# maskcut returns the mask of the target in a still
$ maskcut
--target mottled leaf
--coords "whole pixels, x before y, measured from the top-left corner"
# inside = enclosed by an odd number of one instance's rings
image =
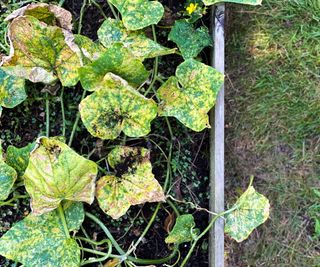
[[[11,260],[22,263],[26,267],[36,267],[40,266],[51,267],[80,267],[80,249],[76,241],[72,238],[68,238],[65,233],[62,223],[56,211],[51,212],[40,216],[36,216],[32,214],[16,224],[5,234],[0,238],[0,254],[5,257]],[[66,216],[67,224],[70,219]],[[68,209],[64,212],[68,215]]]
[[[65,29],[71,32],[72,28],[72,15],[70,12],[59,6],[43,3],[36,4],[30,4],[16,10],[7,17],[6,22],[12,20],[18,17],[24,16],[26,15],[34,17],[40,21],[52,26],[57,26]]]
[[[108,175],[101,178],[97,183],[96,195],[99,205],[103,211],[109,215],[114,219],[117,219],[126,213],[130,206],[148,202],[152,202],[165,201],[165,197],[162,189],[152,172],[152,166],[149,157],[149,151],[144,148],[134,148],[122,146],[118,146],[109,153],[108,158],[109,165],[114,169],[114,175]]]
[[[36,144],[32,143],[24,147],[20,148],[13,146],[12,145],[8,146],[6,153],[6,163],[17,171],[19,177],[22,177],[28,165],[29,161],[30,153],[33,149],[35,145]]]
[[[74,43],[72,33],[55,26],[49,26],[33,17],[29,16],[23,16],[15,19],[10,23],[8,36],[11,42],[11,48],[10,57],[3,57],[2,67],[8,74],[27,79],[33,82],[41,82],[49,84],[55,81],[59,78],[63,86],[73,86],[79,81],[78,72],[80,65],[80,60],[78,55],[79,49]]]
[[[238,242],[241,242],[247,238],[253,230],[266,221],[269,216],[269,208],[270,206],[269,201],[266,197],[259,193],[255,191],[254,187],[250,185],[248,189],[242,194],[235,204],[232,212],[226,215],[225,232]]]
[[[122,20],[125,27],[129,30],[135,30],[142,29],[146,27],[151,25],[156,24],[160,21],[164,13],[164,9],[160,2],[156,1],[140,0],[110,0],[108,1],[118,9],[122,16]]]
[[[85,218],[85,213],[83,205],[84,204],[80,202],[66,201],[62,204],[63,206],[64,213],[69,231],[75,231],[79,230]]]
[[[20,78],[9,75],[0,68],[0,106],[8,108],[13,108],[21,103],[25,100],[27,96],[25,90],[25,80]]]
[[[11,191],[12,186],[13,186],[15,181],[17,178],[17,174],[15,170],[4,162],[5,161],[0,160],[0,200],[4,200],[7,199]]]
[[[117,76],[111,73],[108,73],[95,92],[83,100],[80,104],[80,112],[83,123],[89,132],[94,136],[103,139],[116,139],[122,131],[128,136],[133,137],[139,137],[147,135],[150,131],[150,126],[151,122],[157,115],[157,104],[151,99],[147,99],[133,88],[124,80]]]
[[[24,175],[26,189],[31,198],[31,207],[34,214],[38,215],[43,214],[55,209],[59,206],[60,202],[64,200],[81,201],[91,204],[94,199],[95,180],[97,175],[97,165],[93,162],[84,158],[73,151],[70,147],[54,138],[41,137],[37,141],[37,147],[31,152],[28,166]]]
[[[221,87],[224,79],[223,75],[213,68],[195,60],[189,59],[179,65],[176,71],[176,76],[170,77],[166,83],[159,88],[158,95],[162,101],[159,111],[159,116],[171,116],[175,117],[187,127],[195,131],[201,131],[205,128],[210,127],[208,115],[209,110],[214,106],[217,94]]]
[[[241,4],[257,5],[261,5],[262,1],[263,0],[202,0],[205,5],[207,6],[224,2],[236,3]]]
[[[172,230],[169,234],[167,238],[165,240],[166,243],[171,243],[180,244],[185,242],[189,242],[195,239],[199,233],[199,230],[194,228],[195,224],[193,215],[189,214],[184,214],[186,215],[181,215],[177,217],[176,222]]]
[[[185,20],[178,20],[170,32],[168,39],[176,43],[180,50],[182,55],[185,60],[196,57],[202,50],[204,48],[208,46],[212,46],[212,40],[209,34],[208,28],[206,26],[202,26],[196,29],[193,26],[193,25]]]
[[[130,51],[122,46],[121,44],[116,44],[111,47],[99,58],[92,63],[88,65],[83,67],[79,69],[81,83],[84,89],[91,91],[95,91],[99,84],[103,81],[104,77],[107,73],[111,72],[121,77],[127,81],[133,86],[137,86],[144,82],[148,78],[149,74],[142,63],[141,60],[134,58]]]
[[[98,36],[100,41],[104,46],[108,48],[116,43],[120,43],[130,50],[134,57],[142,59],[156,57],[174,53],[177,50],[167,48],[162,46],[156,42],[146,37],[144,33],[140,31],[129,31],[123,26],[122,22],[114,19],[108,18],[104,22],[98,31]]]
[[[94,42],[89,38],[85,36],[79,34],[75,34],[77,35],[74,35],[74,41],[78,46],[79,47],[83,57],[82,56],[83,62],[84,64],[88,64],[95,60],[96,60],[101,56],[104,51],[105,53],[105,48],[101,45],[98,43]]]

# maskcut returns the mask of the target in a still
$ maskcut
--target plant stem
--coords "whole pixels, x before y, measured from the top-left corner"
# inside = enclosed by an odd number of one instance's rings
[[[62,136],[66,137],[66,125],[65,114],[64,103],[63,99],[64,95],[64,88],[63,86],[61,90],[60,101],[61,106],[62,120]]]
[[[72,145],[73,139],[78,125],[80,118],[80,112],[78,111],[73,127],[70,137],[68,144],[70,146]],[[84,90],[81,98],[81,102],[83,100],[86,94],[86,90]]]
[[[86,212],[85,215],[92,220],[101,227],[101,228],[105,233],[110,240],[112,244],[118,252],[122,255],[126,254],[119,245],[112,235],[108,229],[97,217],[92,214],[88,212]]]
[[[46,109],[46,136],[49,137],[50,133],[50,115],[49,111],[50,112],[49,100],[48,96],[49,97],[48,93],[46,93],[46,103],[45,101]]]
[[[180,212],[179,211],[172,201],[168,199],[166,199],[166,201],[170,206],[173,210],[175,212],[176,216],[180,216]]]
[[[63,5],[65,1],[66,0],[60,0],[58,5],[60,6],[64,6]]]
[[[147,265],[154,264],[162,264],[167,262],[173,258],[174,258],[177,253],[177,252],[176,248],[170,255],[164,258],[158,259],[142,259],[129,256],[128,255],[128,260],[135,263],[142,264],[149,264]]]
[[[58,209],[58,214],[62,223],[65,233],[68,239],[69,238],[70,238],[69,230],[67,224],[63,208],[61,203],[60,202]]]
[[[83,0],[82,6],[81,7],[79,20],[78,29],[78,34],[81,34],[82,26],[83,17],[85,9],[87,2],[87,0]]]
[[[91,2],[97,7],[101,14],[104,18],[105,19],[107,19],[108,18],[106,14],[104,12],[100,5],[94,0],[90,0],[90,2]]]
[[[110,1],[107,0],[108,5],[112,13],[116,20],[119,20],[119,18],[112,4],[108,2]]]
[[[91,259],[85,261],[80,265],[82,266],[93,263],[102,262],[109,258],[111,254],[112,250],[112,244],[110,240],[108,239],[106,239],[106,241],[108,244],[108,252],[103,257],[99,258]],[[85,248],[81,249],[85,251]],[[97,242],[95,243],[99,243],[101,242]],[[96,252],[95,249],[94,252]],[[84,241],[86,241],[85,239]],[[92,241],[91,239],[90,241]],[[105,241],[104,239],[103,241]],[[88,250],[87,252],[89,252]]]
[[[24,199],[29,197],[25,195],[17,195],[19,196],[15,196],[9,200],[2,202],[0,202],[0,207],[3,206],[13,206],[15,205],[11,204],[12,202],[18,199]]]

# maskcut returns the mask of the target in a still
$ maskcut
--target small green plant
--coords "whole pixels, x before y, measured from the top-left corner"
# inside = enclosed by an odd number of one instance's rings
[[[215,215],[203,232],[196,228],[192,214],[180,215],[178,209],[171,201],[168,193],[174,164],[171,160],[172,142],[168,154],[162,150],[168,164],[165,181],[162,187],[153,175],[149,149],[126,146],[126,139],[118,137],[123,133],[130,138],[147,138],[151,130],[151,123],[158,115],[165,118],[172,141],[175,136],[167,117],[174,117],[187,127],[198,132],[210,127],[207,113],[214,105],[217,94],[223,83],[224,76],[213,68],[195,59],[204,47],[213,45],[206,26],[195,29],[193,23],[204,13],[205,7],[222,1],[189,2],[186,10],[188,18],[176,22],[168,38],[178,44],[179,50],[167,48],[157,43],[154,25],[163,17],[164,9],[160,2],[143,0],[132,1],[110,0],[109,4],[114,14],[114,18],[107,18],[98,31],[99,42],[95,42],[80,34],[81,24],[77,35],[72,33],[71,14],[61,7],[47,4],[31,4],[12,13],[7,19],[9,23],[8,38],[10,42],[10,55],[2,58],[0,73],[0,107],[13,108],[26,99],[25,80],[50,86],[59,83],[64,87],[74,87],[80,81],[83,92],[74,126],[67,145],[63,130],[63,137],[50,137],[49,104],[46,100],[46,137],[42,136],[24,148],[7,147],[6,156],[0,155],[0,200],[6,200],[14,189],[14,185],[24,185],[30,198],[32,213],[12,227],[0,240],[0,255],[26,266],[59,266],[74,267],[109,260],[106,266],[145,264],[160,264],[168,262],[179,254],[179,243],[192,242],[186,257],[181,261],[180,266],[186,265],[198,241],[207,233],[218,218],[224,216],[226,220],[225,232],[239,242],[244,241],[253,230],[267,219],[269,214],[269,202],[264,196],[256,192],[251,181],[249,187],[231,209]],[[96,216],[84,210],[83,202],[92,204],[95,198],[103,211],[114,219],[118,219],[127,213],[131,206],[149,202],[158,202],[151,218],[138,240],[126,252],[121,248],[108,229]],[[163,259],[149,260],[131,256],[153,223],[161,206],[160,202],[168,201],[178,215],[175,225],[164,242],[174,244],[172,254]],[[121,140],[121,145],[113,146],[106,158],[94,162],[80,155],[71,148],[77,126],[80,119],[90,134],[103,140]],[[158,74],[159,57],[174,53],[181,54],[185,61],[177,67],[175,75],[164,81]],[[86,218],[97,224],[108,238],[99,242],[77,234]],[[144,59],[156,58],[149,87],[144,86],[150,75],[144,64]],[[148,26],[152,27],[154,39],[148,38],[142,30]],[[102,257],[86,259],[81,258],[81,252],[87,252]],[[230,1],[258,5],[261,1]],[[106,244],[106,251],[100,251],[94,247]],[[105,168],[98,165],[101,160],[107,161]],[[155,90],[156,81],[162,85]],[[121,13],[121,21],[114,7]],[[90,244],[92,248],[84,247],[84,243]]]

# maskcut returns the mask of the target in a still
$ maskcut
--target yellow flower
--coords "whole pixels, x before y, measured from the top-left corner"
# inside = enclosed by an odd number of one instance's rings
[[[198,4],[190,3],[190,4],[186,9],[186,10],[190,16],[194,11],[196,11]]]

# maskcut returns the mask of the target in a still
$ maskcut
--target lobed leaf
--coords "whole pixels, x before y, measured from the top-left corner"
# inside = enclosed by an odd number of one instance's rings
[[[226,2],[242,4],[255,5],[261,5],[262,1],[263,0],[202,0],[205,5],[207,6],[216,4]]]
[[[8,74],[27,79],[33,82],[41,82],[49,84],[54,82],[59,78],[63,86],[73,86],[79,81],[78,70],[80,66],[80,60],[78,54],[80,49],[73,43],[73,37],[71,33],[55,26],[49,26],[42,22],[31,16],[22,16],[15,19],[10,23],[8,36],[10,40],[11,46],[10,56],[3,59],[2,63],[2,67]]]
[[[172,243],[179,244],[192,241],[195,240],[196,236],[200,233],[198,229],[194,229],[195,225],[194,219],[193,215],[189,214],[184,214],[186,215],[181,215],[177,217],[176,222],[172,230],[169,234],[167,238],[165,240],[166,243]]]
[[[109,165],[114,169],[115,174],[102,177],[97,183],[96,196],[100,207],[106,214],[110,215],[113,219],[117,219],[126,213],[130,206],[140,204],[147,202],[152,202],[165,201],[164,193],[160,185],[152,173],[152,166],[149,157],[149,151],[144,148],[134,148],[123,146],[118,146],[109,153],[108,158]]]
[[[104,78],[107,73],[111,72],[121,77],[129,82],[133,86],[137,86],[144,82],[148,78],[149,74],[142,63],[141,60],[134,58],[130,51],[122,46],[121,44],[115,44],[105,52],[96,60],[90,64],[79,69],[81,83],[84,89],[91,91],[95,91],[100,85]]]
[[[226,215],[225,232],[238,242],[242,242],[243,240],[247,239],[251,232],[257,227],[266,221],[269,216],[269,209],[270,207],[269,200],[264,196],[255,191],[254,187],[250,185],[248,189],[243,193],[237,201],[234,206],[234,211]]]
[[[108,48],[117,43],[121,43],[125,47],[129,49],[133,56],[142,60],[146,58],[151,58],[170,54],[175,53],[176,49],[170,49],[162,46],[156,42],[146,37],[144,33],[140,31],[128,31],[124,26],[122,22],[114,19],[108,18],[104,22],[98,31],[98,36],[101,43],[107,48]]]
[[[164,9],[161,3],[157,1],[139,0],[110,0],[108,1],[118,9],[122,16],[122,20],[124,25],[127,29],[132,31],[144,28],[151,25],[156,24],[160,21],[164,13]]]
[[[157,104],[151,99],[146,98],[133,88],[124,80],[117,76],[109,72],[94,93],[87,97],[81,102],[79,107],[82,121],[89,132],[94,136],[103,139],[116,139],[122,131],[128,136],[133,137],[139,137],[147,135],[151,131],[150,126],[151,122],[157,115]]]
[[[65,233],[62,223],[56,211],[53,211],[49,213],[39,216],[31,214],[21,221],[17,223],[7,232],[0,238],[0,254],[5,257],[11,260],[22,263],[26,267],[44,266],[49,267],[65,266],[72,267],[76,267],[80,266],[80,249],[76,241],[72,238],[68,238]],[[74,214],[79,208],[80,203],[71,205],[67,208],[65,210],[67,225],[73,225],[78,227],[81,221],[73,222],[74,218],[70,217],[69,214]]]
[[[195,131],[201,131],[205,128],[210,127],[208,115],[209,110],[214,106],[217,94],[223,84],[224,76],[213,68],[193,59],[188,59],[177,67],[176,75],[169,78],[167,82],[160,87],[157,94],[162,101],[159,111],[159,116],[171,116],[175,117],[187,127]]]
[[[202,50],[204,48],[208,46],[212,46],[212,40],[209,34],[208,28],[204,26],[195,29],[192,24],[185,20],[179,20],[175,22],[174,26],[171,30],[168,39],[176,43],[180,50],[182,55],[185,60],[196,57]]]
[[[8,108],[13,108],[23,102],[27,97],[25,90],[25,80],[17,77],[12,76],[8,74],[0,68],[0,106]]]
[[[95,181],[97,174],[97,165],[93,162],[84,158],[73,151],[70,147],[54,138],[40,137],[37,142],[37,147],[31,152],[28,166],[24,175],[26,189],[31,198],[31,207],[34,214],[37,215],[43,214],[56,209],[63,200],[82,201],[91,204],[94,199]]]

